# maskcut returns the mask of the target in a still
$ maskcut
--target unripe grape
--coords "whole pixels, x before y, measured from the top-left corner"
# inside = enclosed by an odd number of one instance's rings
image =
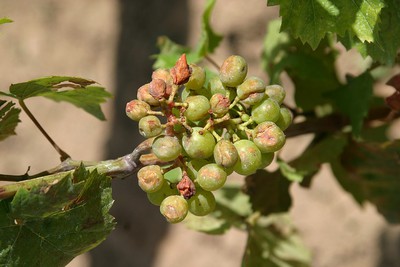
[[[270,165],[272,162],[274,158],[274,153],[262,153],[262,161],[261,165],[259,169],[263,169]]]
[[[149,193],[155,192],[159,190],[162,186],[164,181],[160,166],[156,165],[150,165],[142,167],[139,171],[137,175],[138,179],[138,183],[141,189],[146,192]]]
[[[214,196],[212,192],[207,191],[200,188],[198,188],[196,194],[188,200],[189,211],[193,214],[197,216],[204,216],[214,211],[216,205],[216,201]]]
[[[234,143],[234,145],[238,151],[239,159],[236,163],[234,167],[234,171],[242,175],[248,175],[253,174],[256,170],[260,168],[262,163],[262,156],[260,151],[256,145],[252,141],[243,139],[245,140],[240,140]]]
[[[178,195],[179,193],[175,186],[174,186],[170,184],[166,181],[165,180],[161,188],[155,192],[151,193],[147,193],[148,200],[154,205],[160,206],[163,200],[167,197],[173,195]]]
[[[291,111],[287,108],[285,107],[281,107],[280,110],[280,115],[277,121],[275,122],[278,127],[283,131],[287,129],[289,127],[293,120],[293,115]]]
[[[177,138],[176,137],[168,136],[164,136],[156,138],[152,145],[152,150],[153,152],[157,157],[158,158],[163,161],[171,161],[175,159],[180,155],[181,151],[181,146]]]
[[[256,93],[260,93],[265,91],[265,84],[263,80],[257,77],[248,77],[248,78],[244,80],[244,82],[240,84],[237,88],[237,95],[241,101],[245,99],[251,94]]]
[[[228,98],[223,95],[218,93],[219,94],[215,94],[211,97],[210,102],[211,109],[213,113],[216,117],[221,117],[225,115],[229,110],[230,102]]]
[[[222,167],[214,163],[210,163],[202,167],[198,172],[197,176],[196,181],[203,189],[208,191],[212,191],[216,190],[220,188],[225,184],[227,177],[227,175],[225,171],[224,171]]]
[[[173,223],[177,223],[182,221],[187,216],[188,210],[188,203],[183,197],[175,195],[173,195],[165,198],[162,202],[160,206],[160,213],[165,217],[168,222]]]
[[[214,76],[209,80],[208,85],[211,95],[213,95],[219,93],[225,95],[226,95],[227,90],[230,90],[224,86],[218,76]]]
[[[266,153],[274,152],[282,148],[285,143],[285,136],[283,132],[275,123],[267,121],[260,124],[255,127],[252,133],[253,141],[260,150],[261,152]]]
[[[150,115],[144,117],[140,119],[138,126],[139,126],[139,132],[143,137],[148,138],[153,137],[159,135],[162,131],[162,126],[160,121],[156,116]]]
[[[276,101],[279,105],[282,104],[283,101],[286,95],[286,93],[282,86],[278,85],[268,85],[270,86],[266,86],[265,92],[268,96]]]
[[[142,118],[148,114],[146,113],[150,110],[150,106],[146,102],[139,100],[133,100],[129,102],[128,102],[126,106],[126,113],[129,118],[135,121],[139,121]]]
[[[200,127],[193,127],[190,136],[185,135],[182,139],[182,144],[184,149],[189,156],[194,159],[204,159],[208,158],[212,156],[215,145],[215,140],[212,134],[208,130],[204,130]]]
[[[159,100],[155,99],[149,92],[149,83],[143,85],[138,89],[137,94],[137,99],[138,99],[147,103],[152,106],[159,106],[160,104]]]
[[[191,96],[187,97],[185,101],[188,105],[188,106],[184,114],[188,120],[193,121],[198,121],[203,119],[209,114],[210,106],[209,100],[204,96],[200,95],[195,95],[197,96]]]
[[[259,124],[266,121],[270,121],[274,122],[278,120],[280,113],[280,107],[278,103],[274,100],[272,98],[268,98],[253,106],[253,108],[251,112],[251,116],[254,121]]]
[[[238,159],[238,153],[235,146],[228,140],[221,139],[215,146],[214,151],[213,153],[215,162],[219,165],[225,168],[229,168],[234,166],[236,163]]]
[[[205,70],[201,67],[195,64],[191,64],[189,65],[191,72],[191,73],[190,77],[188,81],[185,85],[188,89],[195,90],[195,91],[201,89],[203,86],[205,82],[206,76]]]
[[[245,78],[247,74],[247,68],[248,70],[247,64],[244,58],[240,56],[236,55],[232,55],[225,60],[222,65],[219,72],[219,77],[221,81],[225,86],[234,87],[235,87],[242,83]]]

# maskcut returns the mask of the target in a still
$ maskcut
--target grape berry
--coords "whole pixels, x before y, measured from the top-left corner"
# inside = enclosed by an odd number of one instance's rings
[[[228,175],[234,171],[242,175],[249,175],[268,166],[273,160],[275,152],[282,148],[285,143],[285,135],[283,131],[291,124],[293,117],[289,109],[281,105],[286,95],[284,89],[278,85],[266,85],[263,80],[257,77],[246,77],[248,68],[245,59],[236,55],[228,57],[223,63],[218,74],[207,78],[205,69],[195,64],[188,65],[184,53],[172,69],[158,69],[153,72],[151,81],[138,89],[137,98],[127,103],[125,112],[129,118],[139,122],[139,133],[146,138],[153,138],[152,149],[153,160],[151,165],[143,166],[138,173],[138,182],[152,204],[160,206],[160,211],[169,223],[177,223],[183,220],[189,212],[197,216],[204,216],[212,212],[217,204],[212,191],[218,190],[225,184]]]

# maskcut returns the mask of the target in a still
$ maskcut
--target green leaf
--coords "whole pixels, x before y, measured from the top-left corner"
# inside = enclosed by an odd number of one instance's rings
[[[262,68],[266,71],[270,78],[270,84],[280,83],[280,79],[279,77],[282,71],[282,68],[277,69],[276,66],[282,59],[286,55],[290,45],[292,41],[288,34],[284,32],[280,32],[281,22],[280,18],[275,20],[270,21],[267,26],[267,31],[264,40],[263,44],[262,61]]]
[[[315,50],[323,38],[330,33],[335,33],[343,36],[347,31],[352,31],[361,42],[379,42],[379,37],[377,34],[379,30],[380,14],[381,10],[384,6],[384,0],[353,0],[355,1],[341,0],[334,1],[326,0],[276,0],[272,1],[268,1],[268,5],[280,5],[280,15],[282,18],[282,25],[281,30],[289,32],[294,38],[299,38],[303,43],[307,43]]]
[[[289,163],[285,162],[278,158],[278,162],[282,175],[290,181],[301,182],[307,178],[309,179],[317,173],[323,163],[330,162],[338,158],[347,142],[346,138],[343,136],[329,136],[321,140],[315,141],[297,158]]]
[[[359,203],[363,203],[367,201],[375,205],[380,213],[391,223],[400,223],[400,164],[399,160],[400,150],[400,140],[393,141],[381,143],[367,142],[359,142],[361,143],[352,142],[346,147],[340,158],[332,164],[332,168],[336,177],[345,190],[352,194]]]
[[[257,218],[255,222],[249,228],[247,243],[242,263],[242,267],[303,267],[311,266],[311,255],[309,251],[302,242],[288,215],[286,214],[275,214],[270,216]]]
[[[212,11],[217,0],[207,0],[204,9],[202,16],[201,27],[201,32],[200,39],[195,49],[191,49],[176,43],[169,39],[168,37],[162,36],[158,38],[157,45],[160,49],[160,53],[153,56],[156,60],[153,66],[154,69],[161,68],[172,68],[175,64],[179,57],[184,53],[186,54],[188,63],[194,63],[198,62],[204,58],[208,54],[213,53],[220,43],[223,37],[215,33],[210,24],[211,16]]]
[[[28,190],[23,189],[19,190],[13,200],[8,199],[0,201],[0,260],[0,266],[64,266],[76,256],[93,248],[102,242],[114,227],[113,217],[108,213],[112,204],[110,179],[94,171],[90,173],[86,171],[75,172],[74,176],[85,175],[81,177],[66,176],[58,181],[52,183],[39,185]],[[74,184],[75,178],[84,182]]]
[[[379,36],[379,40],[384,40],[378,43],[372,42],[363,42],[351,31],[347,32],[346,35],[339,39],[347,49],[356,48],[364,57],[371,56],[376,61],[389,65],[393,65],[395,62],[397,53],[400,47],[400,27],[393,27],[393,25],[400,25],[400,2],[396,0],[386,0],[385,3],[386,6],[382,9],[380,17],[381,21],[379,30],[374,33]]]
[[[0,18],[0,26],[2,24],[9,23],[13,22],[11,19],[7,18]]]
[[[355,78],[348,78],[348,83],[334,91],[329,93],[329,95],[332,99],[340,112],[349,117],[350,119],[353,134],[356,136],[360,135],[363,124],[363,120],[366,116],[368,112],[372,99],[373,95],[373,86],[374,80],[369,72],[366,72]]]
[[[58,102],[63,101],[70,103],[78,107],[83,109],[100,120],[106,120],[102,111],[101,112],[100,104],[106,101],[106,98],[113,96],[102,87],[92,86],[96,82],[89,80],[80,78],[63,76],[53,76],[32,80],[27,82],[10,85],[10,92],[16,99],[23,100],[31,97],[42,96]]]
[[[19,122],[20,122],[19,117],[19,115],[21,111],[20,109],[14,107],[15,103],[8,101],[0,100],[0,141],[1,141],[12,135],[15,135],[15,129]]]
[[[289,192],[290,181],[281,174],[279,170],[272,173],[268,172],[264,170],[259,170],[254,174],[246,177],[246,185],[245,192],[249,195],[251,204],[254,211],[258,211],[264,215],[268,215],[272,213],[285,212],[289,210],[292,201]]]
[[[196,53],[202,58],[208,54],[213,53],[214,51],[219,45],[223,38],[220,34],[215,33],[210,24],[211,16],[212,11],[217,0],[207,0],[204,11],[202,17],[201,32],[201,36],[200,40],[196,49]]]
[[[280,76],[282,72],[287,72],[296,87],[295,96],[296,104],[305,111],[313,110],[317,106],[329,103],[329,99],[324,94],[335,89],[340,85],[336,73],[335,63],[338,52],[333,48],[333,42],[328,39],[324,39],[318,49],[314,51],[310,48],[291,38],[285,33],[279,35],[279,21],[275,21],[269,26],[267,34],[264,40],[263,59],[263,65],[270,77],[273,84],[280,83]]]

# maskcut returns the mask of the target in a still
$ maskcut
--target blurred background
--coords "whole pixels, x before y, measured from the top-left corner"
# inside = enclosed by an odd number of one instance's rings
[[[184,1],[138,0],[133,1],[85,0],[58,1],[54,0],[17,0],[9,1],[1,0],[0,5],[0,16],[13,19],[14,23],[3,25],[0,30],[0,88],[5,91],[11,83],[21,82],[44,76],[57,75],[77,76],[95,80],[113,93],[115,97],[102,107],[108,122],[100,122],[93,117],[67,104],[58,104],[42,99],[30,99],[26,103],[55,141],[75,159],[88,160],[98,160],[117,157],[129,153],[142,139],[138,134],[136,125],[125,116],[124,109],[126,102],[136,97],[136,88],[150,80],[152,60],[151,55],[157,53],[156,43],[158,35],[166,35],[178,43],[194,45],[199,38],[200,18],[205,1],[193,0]],[[156,207],[150,204],[132,176],[127,179],[113,182],[113,194],[115,201],[112,212],[118,223],[117,227],[103,244],[92,251],[75,259],[68,267],[109,266],[168,267],[189,265],[193,267],[207,266],[230,267],[239,266],[246,240],[245,234],[236,230],[231,230],[223,236],[210,236],[185,229],[184,225],[170,225],[166,223]],[[388,226],[372,205],[358,206],[349,194],[344,192],[332,177],[328,168],[322,168],[309,191],[293,184],[291,191],[295,199],[290,213],[301,235],[313,254],[313,266],[324,267],[371,267],[400,266],[400,256],[399,227]],[[213,57],[218,63],[231,54],[239,54],[246,58],[249,64],[249,73],[268,80],[260,67],[260,58],[267,22],[278,17],[278,9],[269,7],[262,0],[218,0],[212,18],[214,29],[226,37]],[[23,174],[30,165],[32,174],[58,165],[59,156],[24,114],[17,129],[18,135],[0,143],[0,173]],[[338,66],[342,74],[349,72],[356,74],[362,61],[358,55],[350,51],[340,57]],[[299,154],[310,137],[305,136],[289,140],[282,155],[287,158],[292,158]],[[294,87],[286,80],[284,87],[291,93]]]

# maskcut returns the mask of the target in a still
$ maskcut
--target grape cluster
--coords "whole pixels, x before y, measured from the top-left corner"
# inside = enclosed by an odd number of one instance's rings
[[[174,223],[182,221],[189,212],[198,216],[203,216],[213,211],[216,205],[213,193],[224,185],[228,175],[234,172],[243,175],[249,175],[267,166],[272,162],[275,152],[282,148],[285,142],[284,130],[291,124],[292,114],[289,109],[281,105],[285,97],[285,92],[280,85],[266,85],[263,80],[257,77],[247,77],[247,64],[244,58],[234,55],[227,58],[220,68],[218,75],[207,77],[204,68],[194,64],[187,65],[186,56],[182,55],[174,67],[169,70],[159,68],[153,72],[151,81],[138,89],[137,98],[126,104],[126,115],[139,123],[139,133],[146,138],[154,138],[152,145],[152,152],[157,159],[154,164],[142,167],[137,173],[139,186],[146,192],[149,200],[152,204],[160,206],[160,211],[167,221]]]

